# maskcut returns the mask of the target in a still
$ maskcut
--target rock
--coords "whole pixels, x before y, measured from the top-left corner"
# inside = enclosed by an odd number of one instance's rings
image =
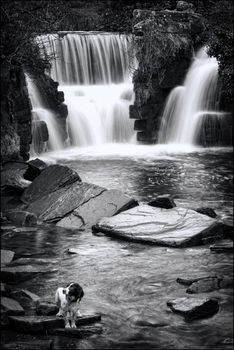
[[[191,3],[184,1],[177,1],[177,3],[176,10],[179,11],[194,12],[194,5]]]
[[[24,178],[30,181],[32,181],[38,176],[42,173],[41,172],[47,168],[47,164],[38,158],[35,159],[28,162],[28,167],[24,175]]]
[[[19,332],[30,333],[47,333],[49,329],[60,328],[64,328],[65,322],[63,318],[56,317],[52,316],[9,316],[9,322],[11,327]],[[100,321],[101,317],[99,314],[93,315],[85,315],[77,318],[76,323],[77,327],[81,325],[92,323]]]
[[[31,265],[25,266],[24,264],[23,266],[7,267],[2,268],[1,273],[1,278],[2,282],[8,283],[11,284],[16,284],[29,279],[33,278],[39,274],[50,273],[57,272],[57,270],[55,269],[51,269],[49,270],[44,267],[43,269],[40,265],[29,266]]]
[[[231,280],[226,278],[220,277],[212,277],[210,278],[204,278],[192,283],[190,287],[186,290],[186,292],[191,294],[198,293],[211,292],[215,290],[220,290],[218,289],[230,287],[233,285],[233,281],[231,278]]]
[[[35,307],[36,303],[40,298],[39,296],[27,290],[23,289],[19,289],[17,290],[13,290],[10,295],[11,295],[11,297],[18,301],[27,312],[27,310],[31,311],[36,308]]]
[[[78,328],[66,328],[50,329],[48,330],[48,334],[53,335],[64,336],[81,339],[85,337],[94,335],[95,334],[101,334],[103,330],[104,329],[100,326],[82,326]]]
[[[1,282],[1,296],[5,296],[9,297],[11,292],[11,287],[6,284]]]
[[[202,244],[202,240],[203,238],[224,230],[224,225],[211,218],[208,217],[189,209],[181,208],[166,209],[156,208],[146,205],[142,205],[126,211],[110,218],[102,218],[93,228],[93,230],[103,232],[108,235],[132,241],[152,244],[164,246],[183,247],[193,246]]]
[[[196,212],[206,215],[212,218],[216,218],[217,216],[217,215],[213,209],[208,207],[203,207],[195,209]]]
[[[229,252],[233,252],[233,240],[222,240],[210,246],[210,250],[216,252],[220,253]]]
[[[27,163],[18,161],[19,162],[8,162],[4,163],[1,173],[1,188],[4,189],[4,192],[8,192],[11,190],[15,191],[14,190],[22,193],[31,183],[31,182],[25,179],[24,180],[24,175],[28,167]]]
[[[161,208],[170,209],[174,207],[176,207],[176,205],[171,195],[166,194],[164,195],[160,195],[156,197],[156,199],[148,203],[149,206]]]
[[[133,315],[135,316],[131,317],[131,322],[135,325],[141,327],[150,327],[155,328],[167,326],[168,324],[162,321],[155,320],[153,317],[146,317],[139,315]]]
[[[47,259],[35,258],[29,258],[23,257],[12,261],[8,266],[9,267],[25,265],[48,265],[50,263],[51,265],[51,260]]]
[[[2,350],[51,350],[53,347],[53,340],[44,340],[40,339],[38,340],[18,341],[11,342],[6,344],[2,344]]]
[[[24,310],[20,304],[15,300],[7,297],[2,296],[1,299],[1,308],[6,311],[7,315],[24,315]]]
[[[5,265],[10,263],[12,261],[15,254],[13,251],[7,250],[2,250],[1,248],[1,265]]]
[[[78,207],[86,202],[90,201],[90,199],[99,196],[105,189],[101,187],[92,184],[84,183],[77,181],[72,184],[51,193],[32,203],[28,207],[28,209],[38,215],[41,220],[48,222],[56,222],[63,218],[66,215],[71,212]],[[43,173],[47,172],[45,170]]]
[[[205,275],[193,276],[186,276],[181,278],[177,278],[176,281],[178,283],[189,286],[189,285],[193,284],[193,283],[203,279],[215,278],[218,276],[207,275],[203,274]]]
[[[26,226],[36,225],[37,223],[37,216],[34,214],[27,211],[19,210],[13,210],[5,213],[6,216],[9,221],[17,225]]]
[[[9,325],[9,320],[6,310],[1,307],[0,312],[1,328],[6,327],[10,326]]]
[[[133,199],[127,196],[118,190],[107,190],[94,197],[78,206],[73,212],[58,222],[57,225],[68,228],[80,228],[83,226],[90,227],[96,223],[100,219],[104,217],[109,217],[114,215],[122,211],[135,207],[138,203]]]
[[[79,250],[75,248],[68,248],[67,251],[68,254],[72,255],[79,254]]]
[[[192,321],[196,319],[201,319],[206,317],[210,317],[217,313],[219,309],[219,305],[218,301],[214,299],[202,298],[196,298],[182,297],[167,302],[167,304],[171,309],[174,312],[183,315],[186,321]]]
[[[56,315],[54,314],[58,313],[59,309],[57,305],[51,302],[47,301],[43,301],[39,300],[36,304],[36,314],[39,315],[45,316]]]
[[[81,181],[80,177],[76,172],[66,166],[56,165],[49,166],[38,176],[36,178],[26,190],[21,198],[24,203],[30,203],[35,201],[42,197],[71,184],[77,181]]]

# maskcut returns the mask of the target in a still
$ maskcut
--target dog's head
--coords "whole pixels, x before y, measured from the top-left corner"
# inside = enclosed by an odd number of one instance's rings
[[[66,297],[69,302],[80,302],[84,295],[84,292],[81,286],[77,283],[71,283],[67,285],[65,289],[64,287],[63,293],[67,296]]]

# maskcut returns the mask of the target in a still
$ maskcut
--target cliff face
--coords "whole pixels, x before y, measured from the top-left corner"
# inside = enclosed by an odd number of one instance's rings
[[[134,46],[138,63],[138,69],[135,71],[133,80],[134,84],[135,98],[134,105],[130,106],[130,118],[136,119],[134,128],[138,131],[137,136],[138,141],[149,143],[157,142],[158,138],[158,133],[164,104],[171,89],[182,83],[190,63],[193,51],[201,41],[205,26],[203,17],[190,11],[186,12],[178,11],[160,11],[134,10],[133,30],[135,39]]]
[[[20,66],[11,66],[11,67],[4,65],[1,70],[1,161],[5,161],[7,159],[20,159],[27,160],[29,157],[29,151],[31,140],[31,106],[28,95],[26,83],[23,71]]]

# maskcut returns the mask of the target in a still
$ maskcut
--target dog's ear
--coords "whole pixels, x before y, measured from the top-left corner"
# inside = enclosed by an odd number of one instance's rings
[[[84,294],[84,292],[82,288],[78,283],[74,283],[70,288],[70,293],[75,296],[76,300],[80,300],[79,301],[83,298]]]

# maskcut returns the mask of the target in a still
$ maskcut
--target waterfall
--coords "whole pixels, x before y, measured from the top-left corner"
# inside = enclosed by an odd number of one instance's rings
[[[209,123],[211,123],[213,119],[214,123],[213,131],[217,125],[217,121],[225,115],[225,113],[218,111],[218,90],[217,86],[218,76],[218,64],[216,59],[208,57],[206,53],[206,48],[202,48],[198,53],[189,69],[183,86],[178,86],[172,90],[166,102],[162,118],[161,126],[159,132],[159,143],[197,144],[201,139],[202,129],[208,119]]]
[[[133,121],[129,117],[129,105],[133,103],[134,97],[130,68],[131,64],[128,52],[129,42],[129,38],[125,35],[105,33],[74,32],[72,33],[63,33],[38,37],[37,41],[42,50],[45,50],[47,55],[54,56],[50,72],[51,77],[55,80],[59,82],[59,89],[64,92],[65,102],[68,108],[67,129],[71,146],[86,146],[117,142],[125,143],[131,141],[134,135]]]
[[[31,157],[47,150],[48,149],[54,151],[63,149],[63,143],[61,135],[59,131],[59,126],[56,117],[52,111],[44,107],[44,103],[37,87],[32,78],[25,74],[29,95],[30,100],[32,105],[32,142],[30,150]],[[48,132],[48,142],[46,141],[44,135]],[[42,123],[39,122],[44,122],[44,126]]]

